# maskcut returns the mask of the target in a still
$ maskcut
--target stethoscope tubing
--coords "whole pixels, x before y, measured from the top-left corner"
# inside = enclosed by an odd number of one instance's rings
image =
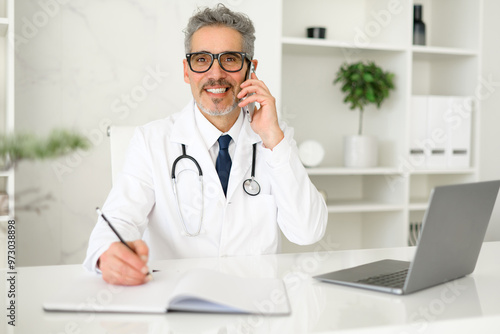
[[[186,148],[185,144],[182,144],[182,154],[175,159],[172,165],[172,169],[171,176],[173,184],[173,190],[175,199],[176,198],[178,213],[182,223],[185,234],[190,237],[198,236],[201,232],[202,221],[203,217],[203,211],[198,226],[197,231],[193,233],[189,232],[183,217],[181,210],[181,204],[178,197],[177,186],[176,174],[175,173],[177,164],[180,160],[184,159],[188,159],[192,161],[195,165],[198,171],[202,196],[202,202],[203,200],[203,173],[201,168],[199,164],[195,158],[187,154],[186,153]],[[259,194],[261,189],[259,183],[255,179],[256,143],[254,143],[253,146],[252,161],[251,178],[247,179],[243,182],[243,188],[246,193],[251,196],[255,196]],[[253,187],[252,185],[256,185],[255,192],[252,191]],[[203,201],[201,206],[203,210]]]
[[[195,158],[191,156],[186,154],[186,149],[185,144],[182,144],[182,155],[176,158],[172,165],[172,170],[171,177],[174,181],[176,179],[175,172],[178,161],[180,161],[182,159],[186,158],[190,160],[194,163],[198,170],[199,176],[202,177],[203,175],[202,169]]]
[[[256,196],[260,193],[261,187],[260,189],[260,185],[255,179],[255,175],[256,147],[256,143],[253,144],[252,164],[251,177],[250,179],[246,179],[243,183],[243,188],[245,192],[246,193],[251,196]],[[251,188],[252,190],[252,184],[254,184],[258,187],[256,187],[257,191],[252,193]]]

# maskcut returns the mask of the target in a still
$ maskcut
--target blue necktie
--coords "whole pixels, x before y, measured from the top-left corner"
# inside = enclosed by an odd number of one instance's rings
[[[216,169],[219,176],[224,193],[226,196],[230,171],[232,163],[228,150],[229,144],[232,138],[228,135],[224,135],[218,138],[219,146],[219,153],[216,160]]]

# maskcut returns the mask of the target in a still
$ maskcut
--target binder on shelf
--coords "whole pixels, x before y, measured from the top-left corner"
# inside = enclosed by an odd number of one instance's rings
[[[427,167],[425,149],[425,144],[427,137],[427,104],[428,100],[427,96],[413,96],[411,101],[410,116],[410,136],[409,147],[410,163],[414,169],[423,169]]]
[[[473,106],[472,98],[464,98],[452,98],[452,110],[450,122],[450,128],[449,132],[450,138],[449,144],[448,165],[451,168],[465,168],[470,167],[471,153],[471,130],[472,124],[471,117]]]
[[[447,157],[449,141],[449,125],[444,116],[446,112],[451,106],[450,98],[441,96],[428,96],[427,123],[427,168],[443,168],[447,167]]]
[[[417,170],[422,169],[449,169],[470,167],[471,149],[471,115],[473,108],[473,99],[469,97],[449,96],[413,96],[411,101],[410,122],[410,144],[409,151],[412,167]]]

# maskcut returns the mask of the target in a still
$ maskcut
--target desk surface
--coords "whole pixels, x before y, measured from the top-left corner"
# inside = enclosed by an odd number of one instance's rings
[[[75,265],[17,268],[17,309],[15,330],[6,324],[6,317],[3,310],[0,322],[0,332],[13,333],[93,333],[123,334],[154,333],[323,333],[342,331],[353,333],[498,333],[500,326],[500,269],[498,257],[500,253],[500,242],[484,243],[475,272],[467,277],[406,296],[397,296],[319,282],[310,277],[314,275],[386,258],[411,261],[415,248],[385,249],[284,254],[254,257],[190,259],[160,261],[150,264],[151,268],[177,272],[196,267],[210,268],[237,275],[256,277],[279,277],[285,280],[292,309],[292,316],[273,316],[181,313],[169,313],[164,315],[134,314],[55,313],[42,311],[42,303],[61,286],[84,271],[80,265]],[[104,304],[113,293],[104,290],[99,297]],[[3,301],[6,295],[5,284],[0,284],[0,294]]]

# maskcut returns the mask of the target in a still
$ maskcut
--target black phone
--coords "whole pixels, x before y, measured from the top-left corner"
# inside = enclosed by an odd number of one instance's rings
[[[243,110],[249,122],[252,122],[252,120],[255,108],[255,103],[253,102],[243,107]],[[248,72],[247,79],[251,79],[251,74],[254,73],[255,70],[253,62],[250,62],[250,64],[251,64]],[[254,93],[250,94],[248,95],[253,95]],[[246,97],[242,98],[245,99]]]

